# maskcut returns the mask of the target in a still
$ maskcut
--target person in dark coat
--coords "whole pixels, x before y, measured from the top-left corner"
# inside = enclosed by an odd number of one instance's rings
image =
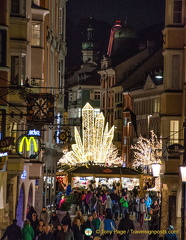
[[[94,228],[93,220],[93,216],[90,214],[89,213],[87,221],[83,224],[83,228],[84,240],[92,240],[96,235],[95,226]],[[89,236],[88,234],[88,237],[85,233],[86,228],[87,229],[91,229],[92,231],[91,235]]]
[[[63,225],[61,230],[59,231],[57,235],[57,239],[55,240],[74,240],[74,236],[72,230],[70,229],[68,229],[68,223],[64,223],[64,225]]]
[[[80,219],[77,218],[76,221],[75,221],[73,226],[72,229],[74,236],[74,240],[83,240],[83,230],[82,225]]]
[[[12,222],[12,224],[7,227],[1,239],[2,240],[4,240],[7,236],[7,240],[21,240],[22,238],[21,228],[17,225],[17,221],[15,218]]]
[[[133,230],[135,229],[133,221],[129,219],[129,213],[125,213],[125,218],[122,218],[119,223],[118,228],[118,236],[119,240],[129,240],[129,237],[132,229]],[[124,231],[126,231],[126,234],[124,234],[123,235]],[[122,234],[120,234],[119,230],[120,231],[121,231]]]
[[[49,222],[49,224],[52,224],[54,228],[54,230],[57,230],[58,225],[60,225],[60,222],[58,217],[56,213],[57,212],[53,212]]]
[[[31,226],[34,230],[34,240],[36,238],[36,234],[37,228],[39,224],[39,218],[38,220],[37,215],[38,214],[34,213],[33,212],[32,217],[30,221],[30,224]]]
[[[32,205],[29,209],[29,210],[26,217],[30,222],[32,218],[32,214],[35,213],[37,214],[33,206]]]
[[[47,225],[43,227],[44,231],[42,235],[40,236],[40,240],[55,240],[53,233],[50,231],[51,229],[49,225]]]
[[[68,223],[69,229],[71,229],[71,221],[72,223],[71,218],[69,212],[65,213],[67,214],[62,218],[61,224],[64,225],[64,223]]]

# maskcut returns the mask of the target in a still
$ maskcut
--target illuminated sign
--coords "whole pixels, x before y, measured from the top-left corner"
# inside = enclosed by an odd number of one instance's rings
[[[23,135],[19,137],[16,143],[16,150],[19,156],[23,157],[21,158],[32,159],[36,159],[41,149],[41,145],[40,138],[37,136],[33,136]]]
[[[39,130],[33,129],[34,130],[29,130],[27,135],[30,136],[41,136],[41,134]]]
[[[24,136],[21,141],[19,147],[19,152],[22,152],[23,150],[23,145],[25,141],[26,143],[26,151],[30,151],[31,149],[31,142],[33,142],[34,150],[34,152],[38,152],[38,148],[36,139],[34,137],[30,137]]]
[[[24,171],[23,172],[21,175],[21,179],[25,179],[27,175],[27,173],[28,172]]]
[[[3,157],[8,156],[8,152],[2,152],[4,153],[0,153],[0,157]]]

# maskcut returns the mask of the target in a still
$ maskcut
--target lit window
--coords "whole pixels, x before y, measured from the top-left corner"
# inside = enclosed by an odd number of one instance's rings
[[[35,46],[40,46],[41,42],[40,40],[41,36],[41,31],[40,24],[38,23],[32,23],[32,45]]]
[[[182,1],[174,1],[174,12],[173,19],[173,23],[178,23],[176,24],[181,23],[182,23]]]
[[[170,144],[178,143],[179,135],[179,121],[177,120],[171,120],[170,123]]]
[[[11,84],[16,85],[24,85],[25,83],[25,63],[26,65],[25,55],[23,56],[11,56]]]

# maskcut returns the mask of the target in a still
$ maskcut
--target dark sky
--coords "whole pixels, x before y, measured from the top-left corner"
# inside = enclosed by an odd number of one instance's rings
[[[134,27],[138,30],[157,23],[164,21],[165,4],[165,0],[67,0],[67,19],[71,20],[74,23],[78,23],[81,18],[92,16],[98,20],[105,21],[112,25],[117,20],[122,20],[124,21],[127,16],[128,20],[128,23]]]
[[[164,22],[165,6],[165,0],[68,0],[67,3],[67,60],[66,62],[68,66],[77,65],[81,60],[81,42],[82,32],[80,20],[91,16],[95,19],[102,22],[100,28],[101,29],[100,34],[105,35],[106,38],[102,37],[102,46],[105,42],[105,48],[107,47],[109,38],[110,30],[116,20],[120,20],[124,22],[127,17],[127,24],[133,27],[137,31],[141,30],[153,25]],[[104,29],[108,28],[107,29],[104,34]]]

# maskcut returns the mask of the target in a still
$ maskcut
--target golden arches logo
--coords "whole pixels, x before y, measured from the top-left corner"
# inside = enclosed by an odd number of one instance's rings
[[[25,141],[26,143],[26,151],[30,151],[31,149],[31,142],[33,142],[34,148],[34,152],[38,152],[38,147],[36,139],[33,137],[29,137],[29,138],[26,136],[25,136],[21,139],[19,147],[19,152],[22,152],[23,150],[23,146]]]

